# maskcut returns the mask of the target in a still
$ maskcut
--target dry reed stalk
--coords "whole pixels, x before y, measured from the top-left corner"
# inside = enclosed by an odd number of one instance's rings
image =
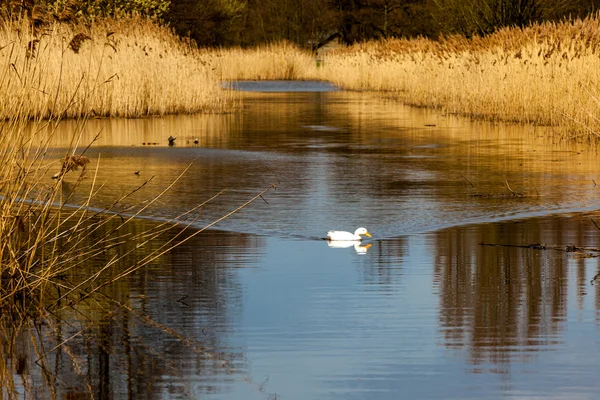
[[[600,88],[600,75],[596,74],[600,66],[600,14],[585,19],[568,22],[535,24],[526,28],[505,28],[485,37],[449,36],[436,41],[422,38],[412,39],[393,39],[363,43],[328,53],[326,64],[318,69],[313,55],[287,43],[273,44],[250,49],[234,49],[206,51],[213,58],[220,76],[225,80],[252,79],[315,79],[328,81],[348,90],[377,92],[410,105],[442,108],[448,112],[474,117],[532,124],[562,126],[587,137],[596,135],[589,132],[600,132],[600,121],[595,116],[598,110],[597,93]]]
[[[68,293],[78,293],[101,277],[110,267],[123,261],[123,256],[110,260],[92,276],[74,285],[66,285],[56,279],[82,263],[102,254],[107,249],[117,247],[130,238],[120,233],[124,227],[156,201],[177,182],[178,177],[163,191],[124,218],[114,210],[128,197],[142,188],[147,182],[118,198],[104,210],[90,212],[88,207],[97,190],[96,178],[100,162],[96,162],[94,174],[85,203],[73,208],[65,205],[74,193],[81,190],[80,184],[90,160],[79,150],[85,117],[79,120],[60,166],[49,165],[44,158],[50,141],[62,118],[72,115],[87,115],[90,108],[99,109],[104,106],[97,102],[99,93],[111,93],[111,106],[119,101],[115,94],[130,92],[113,92],[114,87],[139,73],[145,73],[150,68],[131,68],[114,82],[102,81],[102,69],[118,58],[119,49],[144,43],[143,52],[147,55],[154,52],[172,53],[168,58],[189,57],[189,61],[182,63],[177,76],[165,77],[167,84],[170,78],[181,79],[189,65],[206,75],[199,77],[210,85],[219,84],[209,64],[197,62],[206,59],[205,55],[175,38],[167,31],[142,20],[133,19],[131,24],[119,24],[113,21],[96,24],[87,35],[76,36],[66,48],[60,39],[70,35],[69,26],[53,24],[45,36],[40,37],[36,52],[27,37],[27,20],[7,21],[0,28],[0,36],[15,34],[19,27],[21,34],[13,37],[12,45],[0,50],[0,67],[0,104],[6,100],[6,107],[0,109],[5,119],[0,128],[0,302],[24,298],[40,303],[47,286],[61,287]],[[100,33],[110,28],[120,28],[122,37],[113,41],[110,49],[118,49],[111,55],[93,50]],[[190,225],[198,216],[184,223],[178,219],[136,238],[140,246],[178,224]],[[150,253],[147,257],[120,270],[130,273],[158,257],[162,253]],[[50,183],[45,179],[50,168],[60,170]],[[66,192],[63,183],[72,174],[75,181]],[[200,204],[181,217],[193,216],[204,204]],[[29,57],[19,48],[23,40],[28,43]],[[68,61],[68,57],[85,57],[86,63]],[[170,87],[157,81],[146,81],[149,86]],[[188,93],[194,94],[198,87],[187,87]],[[127,274],[122,274],[105,281],[111,282]],[[185,95],[178,95],[173,100],[180,102]],[[70,67],[81,69],[73,76]],[[103,34],[103,40],[117,36]],[[167,248],[172,248],[172,242],[167,242]],[[137,54],[134,48],[128,55]],[[146,106],[144,113],[150,112]]]
[[[4,134],[0,136],[0,202],[0,305],[2,318],[19,310],[19,304],[25,305],[21,314],[26,320],[32,313],[45,322],[34,327],[49,327],[58,333],[55,347],[44,348],[44,340],[52,331],[37,332],[29,341],[39,359],[35,366],[41,370],[44,381],[41,385],[52,397],[57,397],[55,372],[47,367],[49,353],[59,348],[69,359],[75,372],[82,370],[83,362],[70,346],[70,342],[85,334],[86,330],[63,337],[47,309],[52,309],[53,315],[60,308],[72,310],[78,302],[92,300],[104,295],[99,290],[139,269],[218,222],[243,208],[262,195],[264,191],[216,221],[182,239],[181,235],[198,219],[200,209],[208,202],[218,198],[219,193],[196,207],[171,220],[133,235],[127,232],[127,226],[148,207],[176,184],[176,180],[159,194],[125,216],[114,211],[122,201],[145,186],[145,183],[118,198],[105,209],[92,211],[87,207],[97,190],[96,176],[101,163],[91,161],[77,150],[82,130],[76,130],[70,147],[61,161],[48,166],[44,156],[48,150],[48,136],[53,136],[57,121],[27,121],[25,116],[10,119],[0,126]],[[23,390],[38,390],[40,382],[15,381],[15,366],[0,364],[0,383],[4,389],[1,393],[9,398]],[[87,199],[81,206],[69,207],[65,204],[73,192],[81,189],[82,175],[94,171]],[[175,228],[180,230],[159,247],[140,255],[138,249]],[[88,276],[78,277],[83,265],[91,265],[97,258],[106,262]],[[62,166],[62,171],[55,180],[48,180],[48,171]],[[181,335],[172,329],[153,323],[168,334],[181,339]],[[64,191],[65,179],[77,181]],[[91,328],[97,325],[97,321],[92,320],[86,325]],[[87,392],[92,394],[92,387],[88,381]],[[15,360],[12,353],[3,359]],[[145,318],[144,323],[152,323],[151,319]],[[23,373],[23,380],[32,375]],[[88,168],[75,171],[77,166]]]
[[[287,42],[270,44],[248,49],[236,48],[212,50],[206,50],[206,54],[212,59],[220,77],[223,80],[298,80],[319,79],[315,60],[311,52],[301,49],[297,46]]]
[[[595,93],[600,89],[600,77],[596,72],[600,67],[600,15],[572,22],[536,24],[526,28],[503,29],[492,35],[470,39],[454,36],[435,41],[424,39],[404,40],[392,39],[385,41],[364,43],[330,54],[320,77],[346,89],[381,92],[410,105],[444,108],[447,112],[483,118],[534,124],[567,126],[571,131],[581,132],[586,131],[600,132],[600,123],[594,116],[598,109]]]
[[[42,29],[33,29],[30,20],[23,18],[19,20],[4,20],[0,22],[0,63],[5,68],[0,85],[0,119],[7,119],[19,111],[31,118],[51,118],[61,112],[66,118],[84,115],[135,117],[181,113],[230,111],[235,105],[231,94],[221,88],[215,65],[214,57],[177,38],[166,28],[162,28],[145,19],[133,17],[129,19],[100,21],[89,27],[56,22],[44,25]]]
[[[222,90],[207,56],[175,39],[167,31],[141,24],[123,25],[120,38],[115,34],[103,34],[104,43],[99,43],[94,30],[76,40],[67,41],[73,32],[65,25],[53,25],[38,39],[27,33],[28,25],[23,21],[7,21],[0,28],[0,38],[8,38],[13,41],[0,51],[0,111],[3,121],[0,125],[0,308],[13,312],[20,303],[26,305],[21,317],[28,318],[31,312],[47,322],[44,326],[53,326],[46,310],[52,301],[57,308],[67,304],[71,307],[78,302],[100,294],[100,289],[152,262],[189,238],[180,240],[183,232],[195,222],[204,203],[173,219],[136,235],[124,232],[127,225],[176,183],[177,179],[162,192],[124,216],[114,210],[129,196],[143,188],[147,182],[118,198],[105,209],[92,211],[88,208],[98,189],[96,179],[100,161],[90,161],[80,148],[85,117],[93,110],[96,114],[136,116],[149,113],[205,111],[223,111],[232,106],[228,95]],[[51,139],[64,116],[81,116],[62,161],[49,163],[46,157]],[[39,359],[46,390],[51,397],[57,397],[54,374],[46,365],[48,349],[44,348],[42,336],[48,335],[35,323],[30,342]],[[0,363],[0,382],[3,388],[2,396],[12,397],[30,386],[30,381],[14,382],[15,368]],[[181,231],[156,249],[131,262],[131,256],[139,256],[136,250],[175,227]],[[148,59],[136,69],[126,62],[127,56],[116,56],[127,44],[140,48]],[[75,192],[83,190],[81,184],[84,174],[88,174],[93,174],[84,204],[73,207],[66,205]],[[73,271],[99,257],[107,262],[87,277],[71,280]],[[57,342],[63,353],[70,357],[74,369],[81,369],[77,355],[68,347],[71,336]],[[191,234],[190,238],[245,207],[262,195],[265,191],[206,227]],[[159,105],[149,100],[159,88],[173,95],[160,98]],[[127,258],[117,249],[133,240],[137,244],[133,252],[125,251]],[[143,95],[122,84],[134,85],[136,81],[145,84]],[[48,171],[57,170],[56,179],[48,180]],[[119,77],[108,67],[124,69]],[[134,36],[146,41],[143,47],[133,40]],[[164,73],[175,65],[179,68],[169,75]],[[145,104],[141,109],[135,104],[138,100]],[[157,62],[163,58],[171,58],[170,62]],[[153,59],[152,53],[165,51]],[[116,256],[106,259],[106,252]],[[94,29],[107,29],[99,24]],[[135,30],[146,29],[143,35]],[[218,193],[206,202],[217,199]],[[21,35],[13,36],[21,28]],[[169,334],[178,336],[172,329]],[[15,359],[5,355],[4,359]]]

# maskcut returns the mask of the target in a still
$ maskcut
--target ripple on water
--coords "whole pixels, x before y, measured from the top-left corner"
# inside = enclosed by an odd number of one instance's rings
[[[91,121],[90,138],[102,128],[101,146],[88,150],[93,161],[101,154],[96,184],[104,185],[93,206],[110,205],[116,195],[133,190],[149,177],[156,177],[138,193],[123,201],[121,212],[160,192],[191,164],[174,188],[143,212],[148,216],[168,220],[224,189],[229,189],[195,215],[197,228],[228,213],[271,184],[279,185],[253,204],[217,225],[222,231],[206,231],[106,290],[157,324],[148,324],[135,313],[119,312],[108,318],[110,329],[88,341],[71,347],[83,361],[90,359],[90,376],[100,376],[98,369],[109,372],[113,392],[152,388],[158,397],[267,398],[303,399],[350,398],[395,399],[399,397],[438,399],[596,396],[600,348],[597,286],[589,283],[598,271],[597,259],[574,253],[529,248],[480,246],[480,242],[517,245],[548,243],[600,247],[600,236],[590,220],[599,206],[596,185],[599,156],[575,144],[554,144],[525,129],[462,120],[432,111],[407,108],[358,93],[246,93],[241,114],[224,116],[188,116],[138,121]],[[359,256],[354,248],[332,249],[321,238],[330,229],[352,230],[365,225],[374,236],[365,254]],[[66,338],[90,321],[76,321],[62,327]],[[64,382],[82,382],[64,362]],[[590,215],[550,215],[567,211],[590,211]],[[169,148],[164,139],[177,132],[177,144]],[[152,221],[136,221],[130,235]],[[74,185],[69,177],[63,187],[65,196]],[[53,348],[58,340],[51,334],[46,347]],[[506,196],[511,190],[527,195],[521,198]],[[191,339],[186,342],[165,327]],[[139,143],[163,143],[149,148]]]

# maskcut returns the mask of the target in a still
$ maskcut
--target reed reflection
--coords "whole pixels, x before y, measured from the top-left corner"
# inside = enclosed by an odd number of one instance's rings
[[[223,189],[231,189],[218,203],[204,209],[206,217],[201,222],[211,221],[243,203],[248,195],[278,182],[281,189],[269,195],[277,198],[268,205],[257,206],[241,220],[224,222],[223,229],[289,237],[312,237],[332,226],[368,222],[380,232],[379,238],[389,238],[469,222],[483,222],[509,215],[527,216],[545,210],[576,210],[595,206],[598,196],[593,181],[597,172],[598,155],[578,143],[554,143],[540,136],[544,129],[540,127],[521,127],[470,121],[443,115],[436,111],[404,107],[360,93],[331,92],[327,93],[254,93],[241,95],[245,106],[238,114],[219,116],[185,116],[132,120],[91,120],[80,143],[87,145],[100,132],[100,137],[86,153],[91,161],[86,182],[102,188],[92,201],[94,206],[102,207],[154,177],[148,185],[128,198],[122,209],[138,204],[159,193],[191,165],[172,190],[146,210],[147,215],[169,218],[192,207]],[[65,146],[77,123],[73,121],[63,121],[51,146]],[[501,201],[510,193],[507,184],[515,191],[528,195],[511,204]],[[88,198],[85,187],[80,197],[71,200],[79,205]],[[170,135],[177,136],[175,146],[169,147],[166,140]],[[61,149],[51,149],[59,160]],[[48,179],[58,170],[49,169]]]
[[[36,318],[19,315],[3,314],[0,318],[0,336],[3,363],[0,367],[2,394],[9,398],[25,393],[27,397],[90,398],[159,398],[165,395],[195,397],[211,392],[227,392],[227,385],[234,381],[244,381],[247,368],[246,358],[228,341],[235,315],[242,309],[241,289],[235,271],[238,267],[255,265],[265,247],[262,239],[242,234],[210,231],[176,247],[146,267],[103,288],[87,299],[70,296],[56,303],[61,291],[49,295]],[[137,247],[135,242],[116,249],[107,249],[106,260],[116,255],[129,253],[120,264],[100,278],[99,282],[138,261],[150,249]],[[74,283],[91,275],[102,266],[102,259],[65,275],[64,282]],[[130,226],[130,235],[144,231],[153,223],[144,220]],[[153,242],[150,247],[162,246],[177,233],[177,228]],[[184,234],[177,241],[186,240]]]
[[[513,360],[525,360],[536,352],[546,350],[561,342],[561,335],[565,328],[564,324],[570,308],[581,309],[588,291],[594,290],[598,299],[598,290],[589,284],[590,272],[598,269],[598,260],[585,255],[534,247],[541,246],[560,245],[597,246],[600,236],[587,217],[555,217],[533,220],[481,225],[444,230],[436,234],[434,276],[434,284],[439,292],[440,307],[439,320],[446,346],[467,349],[469,361],[475,366],[490,363],[499,367],[494,371],[506,371]],[[525,246],[536,245],[530,248],[495,246],[481,246],[480,242]],[[576,305],[569,306],[569,293],[575,293]],[[597,300],[593,307],[597,310]]]
[[[145,148],[168,147],[168,136],[176,137],[175,147],[212,147],[217,148],[229,145],[231,141],[235,142],[235,132],[239,132],[240,117],[232,114],[220,115],[209,115],[199,114],[197,115],[165,116],[160,118],[154,117],[138,119],[91,119],[86,121],[80,141],[79,146],[85,148],[88,144],[93,143],[95,147],[116,147],[120,146]],[[48,132],[52,138],[50,143],[51,147],[67,147],[71,145],[73,133],[81,130],[81,122],[76,120],[62,120],[56,129],[53,125],[48,126]]]
[[[367,285],[374,285],[381,286],[376,290],[391,291],[397,291],[400,287],[403,275],[403,269],[404,259],[408,250],[408,239],[405,237],[401,237],[390,240],[380,240],[375,243],[363,244],[368,246],[368,261],[362,262],[358,261],[357,264],[361,272],[361,282]]]

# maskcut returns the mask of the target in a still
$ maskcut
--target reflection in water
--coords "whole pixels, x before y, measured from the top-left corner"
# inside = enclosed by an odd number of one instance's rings
[[[100,138],[87,153],[92,161],[91,171],[99,164],[97,183],[104,184],[95,201],[97,207],[112,202],[115,197],[134,189],[147,179],[154,177],[150,184],[130,198],[124,209],[159,193],[192,162],[190,170],[162,200],[147,209],[149,215],[168,218],[184,211],[224,189],[230,189],[219,201],[206,208],[200,226],[236,207],[249,195],[278,182],[279,191],[270,194],[269,206],[256,204],[240,218],[224,221],[220,228],[234,231],[291,237],[312,238],[332,226],[368,224],[382,239],[464,224],[543,215],[549,212],[584,211],[600,207],[597,194],[597,167],[600,155],[583,145],[551,142],[540,127],[517,127],[464,120],[429,110],[403,107],[391,102],[373,99],[362,93],[323,92],[319,93],[243,93],[244,108],[242,114],[213,116],[185,116],[136,120],[91,120],[81,143],[87,144],[100,132]],[[58,130],[54,146],[66,146],[75,122],[65,121]],[[502,198],[508,191],[506,181],[513,190],[531,196],[518,199]],[[175,146],[169,147],[166,140],[171,135],[178,137]],[[57,159],[63,155],[56,149]],[[192,143],[197,136],[199,145]]]
[[[368,250],[372,245],[372,244],[361,245],[361,241],[328,241],[327,243],[330,248],[348,248],[353,247],[357,254],[366,254]]]
[[[144,269],[103,289],[99,294],[74,306],[68,301],[51,306],[60,292],[47,298],[48,313],[41,314],[39,323],[28,319],[16,321],[5,313],[0,320],[0,333],[4,344],[13,344],[3,347],[3,359],[7,362],[1,375],[5,395],[26,391],[30,397],[45,397],[42,393],[60,398],[84,397],[89,398],[155,398],[180,396],[196,398],[202,394],[226,392],[233,379],[240,381],[247,371],[247,362],[244,355],[228,338],[232,322],[241,307],[240,286],[235,273],[236,267],[253,265],[261,254],[264,244],[260,238],[241,234],[212,231],[204,235],[197,236],[166,254]],[[131,266],[146,249],[137,250],[134,242],[118,249],[123,253],[133,251],[120,266]],[[85,269],[64,277],[65,281],[76,282],[96,270],[99,266],[87,265]],[[151,223],[141,221],[130,226],[131,234],[148,229]],[[160,246],[169,240],[169,236],[153,241],[152,246]],[[16,373],[12,379],[3,372],[7,369]]]
[[[104,288],[101,294],[74,306],[64,301],[39,319],[21,322],[4,313],[0,322],[3,343],[12,343],[1,348],[8,372],[2,375],[6,393],[27,387],[29,393],[57,393],[56,397],[89,396],[89,390],[97,398],[133,397],[170,398],[174,397],[231,399],[308,398],[362,398],[395,399],[400,391],[408,398],[467,399],[473,384],[480,388],[471,398],[483,398],[543,396],[577,387],[584,394],[595,393],[596,359],[589,356],[600,349],[597,339],[599,291],[588,283],[598,269],[598,259],[566,252],[508,247],[482,247],[479,242],[511,244],[550,243],[600,247],[600,236],[587,216],[537,219],[460,227],[433,233],[367,243],[369,251],[358,258],[353,251],[330,250],[319,240],[281,239],[209,230],[163,256],[147,268]],[[88,270],[74,272],[63,278],[71,282],[86,276],[95,268],[88,265]],[[130,227],[133,234],[148,228],[151,222],[140,221]],[[125,265],[137,260],[146,250],[134,248]],[[35,362],[46,352],[48,356],[42,364]],[[565,367],[571,372],[565,375],[555,369]],[[159,247],[169,236],[152,244]],[[539,377],[552,374],[551,382]],[[579,364],[587,356],[588,365]],[[51,305],[56,296],[46,299]]]
[[[440,303],[440,324],[447,346],[468,349],[470,362],[476,365],[491,363],[496,371],[506,371],[515,358],[528,358],[532,352],[542,350],[545,346],[559,346],[565,339],[561,337],[569,316],[569,293],[574,292],[575,309],[582,310],[587,290],[591,290],[589,281],[598,265],[597,260],[585,254],[559,252],[548,250],[508,247],[490,247],[478,245],[482,241],[509,245],[552,244],[598,247],[600,239],[591,223],[581,223],[589,219],[573,218],[535,219],[527,221],[508,222],[501,225],[484,225],[446,230],[436,234],[434,276],[434,284],[439,289]]]
[[[122,209],[141,204],[168,186],[193,160],[192,166],[169,193],[145,210],[147,217],[172,217],[191,208],[225,188],[231,189],[203,208],[201,225],[223,215],[271,184],[279,181],[278,190],[218,226],[228,232],[208,231],[159,258],[152,265],[102,289],[102,293],[74,306],[64,301],[49,314],[24,323],[3,314],[3,358],[9,371],[0,377],[13,383],[15,393],[25,386],[36,392],[71,398],[91,390],[96,398],[125,397],[249,399],[399,398],[457,399],[474,398],[595,397],[600,348],[598,338],[600,291],[588,283],[598,270],[598,259],[579,254],[535,249],[479,246],[480,242],[520,245],[539,243],[599,247],[600,234],[584,215],[548,216],[550,212],[583,211],[600,208],[596,186],[599,155],[578,144],[553,143],[540,135],[542,128],[520,128],[461,120],[435,111],[407,108],[358,93],[243,94],[244,110],[239,115],[166,117],[162,119],[89,121],[86,144],[100,131],[100,139],[88,152],[100,192],[92,205],[103,206],[154,177],[148,185],[123,201]],[[367,223],[377,239],[365,245],[353,243],[345,250],[326,248],[318,237],[332,226],[359,226]],[[62,148],[74,127],[65,120],[54,144]],[[114,266],[119,271],[146,254],[146,249],[133,248],[125,265]],[[507,181],[514,190],[539,197],[503,198]],[[74,282],[91,273],[82,269],[63,278]],[[129,228],[137,234],[151,222],[138,221]],[[44,366],[37,365],[38,351],[50,354]],[[124,249],[106,249],[109,260]],[[168,147],[167,137],[178,136],[174,146]],[[83,203],[84,194],[68,201]],[[46,300],[51,304],[59,295],[55,293]]]

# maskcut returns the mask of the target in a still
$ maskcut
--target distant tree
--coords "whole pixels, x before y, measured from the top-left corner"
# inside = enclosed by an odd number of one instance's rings
[[[335,28],[331,18],[331,13],[327,6],[327,0],[249,0],[249,5],[242,45],[251,45],[260,42],[268,42],[280,40],[288,40],[303,45],[316,40]]]
[[[247,0],[182,0],[172,2],[163,18],[178,34],[195,40],[199,45],[206,46],[228,45],[238,43],[243,26],[243,19],[247,11]]]
[[[600,10],[600,0],[0,0],[0,15],[12,17],[26,14],[37,24],[42,24],[52,19],[63,21],[83,20],[87,21],[107,16],[118,17],[134,13],[160,21],[172,27],[180,36],[189,37],[202,46],[226,46],[235,45],[250,46],[268,42],[287,40],[303,46],[313,45],[333,32],[339,32],[346,43],[382,38],[423,36],[436,37],[441,33],[460,33],[469,36],[484,35],[504,26],[524,26],[532,22],[584,16]]]
[[[482,35],[492,32],[500,27],[511,26],[525,26],[531,23],[558,19],[575,16],[581,16],[592,11],[597,1],[593,0],[585,2],[581,0],[431,0],[435,4],[434,19],[439,24],[443,32],[464,34],[470,36],[475,34]]]
[[[432,32],[431,26],[432,24],[430,12],[426,11],[424,0],[369,0],[367,3],[368,11],[370,15],[370,24],[373,29],[372,36],[385,38],[392,37],[396,37],[429,36]]]
[[[101,17],[120,17],[134,13],[153,18],[161,18],[169,8],[171,0],[100,0],[96,1],[88,0],[53,0],[49,1],[39,1],[54,15],[64,18],[93,19]]]
[[[419,13],[419,10],[424,10],[425,0],[330,0],[329,4],[331,9],[335,12],[338,30],[346,43],[350,43],[377,38],[412,36],[423,34],[428,35],[431,31],[427,25],[431,23],[431,13]]]

